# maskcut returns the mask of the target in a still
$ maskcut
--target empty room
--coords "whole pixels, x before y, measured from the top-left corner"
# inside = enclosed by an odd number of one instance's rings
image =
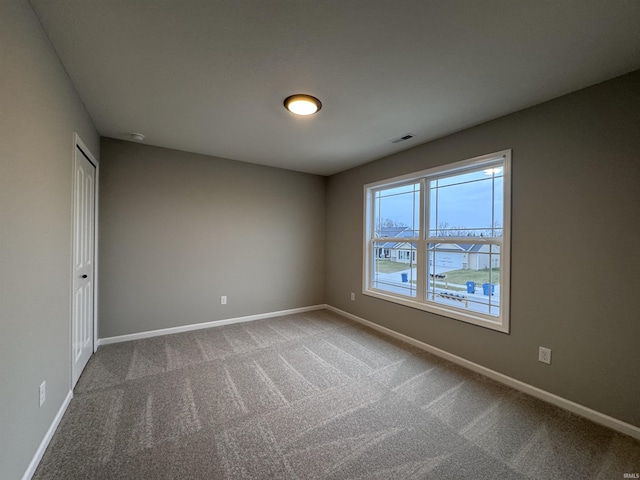
[[[364,0],[2,0],[0,8],[0,479],[611,479],[640,478],[640,37],[640,1]]]

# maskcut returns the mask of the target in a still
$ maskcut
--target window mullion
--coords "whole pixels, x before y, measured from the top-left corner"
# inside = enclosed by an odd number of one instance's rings
[[[426,279],[427,275],[426,268],[426,250],[425,246],[426,230],[428,224],[426,217],[428,211],[427,207],[428,197],[426,190],[427,181],[424,178],[420,180],[420,197],[419,208],[420,208],[419,217],[420,222],[418,239],[420,240],[416,243],[417,254],[416,267],[417,280],[416,278],[416,298],[421,302],[425,302],[426,298]]]

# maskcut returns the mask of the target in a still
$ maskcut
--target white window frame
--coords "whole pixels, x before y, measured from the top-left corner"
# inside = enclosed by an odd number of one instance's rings
[[[370,183],[364,186],[364,221],[363,268],[362,294],[488,328],[509,334],[510,324],[510,262],[511,224],[511,149],[497,152],[468,159],[401,176]],[[500,287],[499,291],[500,313],[497,317],[437,303],[427,299],[427,249],[429,243],[472,243],[468,237],[428,237],[429,208],[428,181],[440,177],[477,169],[494,167],[500,162],[503,169],[503,204],[502,237],[493,238],[473,237],[472,244],[496,244],[500,246]],[[412,297],[379,289],[373,288],[373,263],[375,256],[373,245],[377,242],[394,241],[394,238],[374,237],[374,196],[376,191],[417,182],[421,182],[420,197],[420,216],[419,237],[401,239],[416,244],[417,260],[416,296]]]

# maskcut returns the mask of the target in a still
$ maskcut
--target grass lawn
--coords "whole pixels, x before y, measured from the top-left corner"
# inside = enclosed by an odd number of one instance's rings
[[[461,269],[457,270],[449,271],[445,273],[446,277],[445,282],[465,285],[467,281],[473,281],[477,283],[477,287],[481,287],[482,283],[489,283],[489,269],[479,270],[467,270]],[[500,280],[500,271],[498,267],[491,270],[491,283],[499,286]]]
[[[489,269],[477,270],[459,269],[445,272],[446,278],[441,280],[437,279],[438,285],[444,287],[444,283],[453,284],[465,285],[467,281],[473,281],[477,283],[476,288],[482,288],[481,285],[489,282]],[[408,264],[386,260],[376,260],[377,271],[381,273],[393,273],[406,270],[412,267]],[[500,284],[500,269],[495,267],[492,271],[492,283],[496,285]],[[461,290],[454,287],[448,287],[452,290]]]
[[[381,273],[393,273],[411,268],[409,264],[387,260],[377,260],[376,265],[377,271]]]

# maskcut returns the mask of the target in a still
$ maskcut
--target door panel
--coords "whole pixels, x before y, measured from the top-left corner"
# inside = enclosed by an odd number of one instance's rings
[[[95,188],[96,168],[77,145],[75,154],[74,197],[73,271],[72,343],[72,387],[76,384],[93,351],[94,298],[95,252]]]

